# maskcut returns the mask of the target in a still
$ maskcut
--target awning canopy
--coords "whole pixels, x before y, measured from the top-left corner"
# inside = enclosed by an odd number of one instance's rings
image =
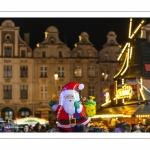
[[[140,115],[150,115],[150,105],[142,105],[144,106],[140,106],[140,108],[134,112],[134,115],[137,115],[135,116]]]
[[[106,108],[101,108],[101,109],[97,111],[96,115],[93,117],[91,118],[97,118],[99,117],[104,118],[119,117],[131,117],[137,109],[139,109],[140,106],[138,105],[130,105],[126,106],[121,106]]]

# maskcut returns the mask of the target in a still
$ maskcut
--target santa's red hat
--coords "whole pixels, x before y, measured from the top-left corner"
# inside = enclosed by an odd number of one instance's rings
[[[75,96],[75,98],[79,100],[80,99],[79,95],[78,90],[80,90],[84,89],[84,84],[81,84],[77,82],[71,82],[67,84],[62,88],[60,95],[60,97],[63,97],[69,94],[71,94]]]

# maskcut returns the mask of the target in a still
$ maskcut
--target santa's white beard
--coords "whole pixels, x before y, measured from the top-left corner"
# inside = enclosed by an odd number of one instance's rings
[[[71,99],[68,100],[65,100],[63,105],[64,107],[64,109],[68,114],[72,116],[75,112],[75,108],[74,103],[76,101],[72,100],[70,101],[72,102],[68,101]]]

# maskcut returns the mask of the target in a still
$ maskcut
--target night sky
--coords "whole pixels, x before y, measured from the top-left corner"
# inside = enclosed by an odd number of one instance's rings
[[[97,50],[100,50],[105,43],[106,43],[107,39],[106,35],[107,35],[109,31],[114,31],[117,35],[117,41],[120,45],[124,45],[128,38],[128,34],[129,24],[130,18],[0,18],[0,23],[1,25],[4,20],[9,19],[11,20],[16,24],[14,25],[20,27],[20,35],[23,40],[23,34],[26,33],[30,33],[30,46],[33,50],[36,46],[36,44],[42,42],[44,39],[44,33],[49,26],[54,26],[58,28],[60,40],[65,43],[67,44],[70,49],[73,49],[74,45],[74,44],[78,42],[78,37],[82,32],[86,32],[89,34],[89,38],[91,42]],[[145,25],[146,24],[150,23],[150,18],[133,18],[133,26],[132,30],[136,30],[135,29],[141,21],[143,19],[147,20],[146,21]]]

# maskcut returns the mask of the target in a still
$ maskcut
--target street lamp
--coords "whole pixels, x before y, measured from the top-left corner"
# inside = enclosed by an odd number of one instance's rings
[[[54,74],[55,86],[55,91],[57,95],[57,86],[58,74],[56,73]]]
[[[107,81],[108,79],[108,74],[106,73],[106,69],[104,73],[103,71],[102,74],[103,81]]]

